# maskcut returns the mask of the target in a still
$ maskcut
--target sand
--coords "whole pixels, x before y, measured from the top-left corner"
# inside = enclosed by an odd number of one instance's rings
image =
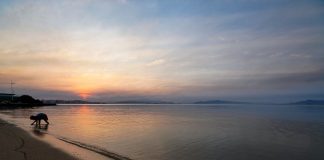
[[[5,121],[0,119],[0,160],[72,160],[76,158],[68,154],[57,148],[55,148],[48,144],[33,137],[25,131]]]

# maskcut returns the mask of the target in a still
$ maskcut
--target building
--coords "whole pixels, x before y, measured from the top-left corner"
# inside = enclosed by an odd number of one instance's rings
[[[0,102],[5,101],[12,101],[14,97],[15,94],[1,93],[0,94]]]

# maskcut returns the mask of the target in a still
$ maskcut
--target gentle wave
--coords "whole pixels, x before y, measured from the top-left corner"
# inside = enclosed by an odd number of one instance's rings
[[[57,137],[58,139],[67,143],[69,143],[82,148],[92,151],[107,157],[111,158],[115,160],[132,160],[131,158],[111,152],[112,151],[108,151],[105,149],[101,148],[97,146],[95,146],[72,140],[67,138],[61,137]]]

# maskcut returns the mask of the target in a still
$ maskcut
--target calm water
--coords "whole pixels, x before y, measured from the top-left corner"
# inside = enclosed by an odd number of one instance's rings
[[[13,122],[21,126],[30,127],[29,115],[41,112],[48,113],[50,124],[46,132],[57,137],[61,137],[99,147],[133,159],[142,160],[214,160],[223,159],[238,160],[242,159],[257,160],[275,159],[279,160],[296,159],[324,159],[324,106],[296,106],[264,105],[103,105],[99,106],[79,105],[72,106],[63,105],[61,106],[53,106],[31,109],[21,109],[1,112],[11,116]]]

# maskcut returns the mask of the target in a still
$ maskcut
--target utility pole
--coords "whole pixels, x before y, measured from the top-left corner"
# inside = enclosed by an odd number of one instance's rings
[[[14,96],[14,92],[13,85],[15,84],[11,79],[10,86],[11,84],[11,88],[12,98],[11,99],[13,103]]]
[[[11,80],[10,84],[11,86],[11,93],[14,94],[14,91],[13,86],[15,83]]]

